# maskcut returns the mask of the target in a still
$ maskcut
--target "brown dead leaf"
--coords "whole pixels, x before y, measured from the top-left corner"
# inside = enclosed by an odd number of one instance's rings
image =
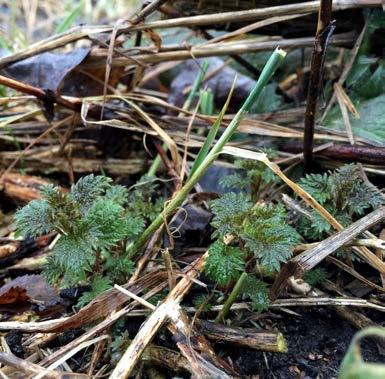
[[[36,87],[46,90],[57,91],[65,77],[86,58],[90,50],[89,48],[77,48],[68,53],[51,53],[49,52],[37,55],[13,64],[2,71],[3,75],[30,85]]]
[[[31,304],[39,304],[40,307],[47,308],[56,304],[60,301],[56,290],[51,286],[39,275],[23,275],[7,283],[0,288],[0,305],[18,304],[27,302]]]

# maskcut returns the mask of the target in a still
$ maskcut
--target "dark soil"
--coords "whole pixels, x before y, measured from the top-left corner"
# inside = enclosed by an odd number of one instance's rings
[[[352,338],[357,331],[353,326],[339,318],[332,309],[326,308],[303,309],[297,309],[301,317],[285,314],[276,324],[277,328],[286,336],[288,347],[288,353],[284,354],[259,352],[249,349],[227,347],[225,355],[230,356],[236,369],[244,378],[259,375],[259,379],[329,379],[337,377],[339,367]],[[361,344],[364,359],[368,361],[385,362],[385,357],[380,355],[374,342],[367,340]]]

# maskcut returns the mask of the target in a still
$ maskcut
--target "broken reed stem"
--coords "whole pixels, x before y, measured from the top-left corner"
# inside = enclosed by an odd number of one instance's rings
[[[64,98],[59,95],[55,94],[53,91],[47,92],[41,89],[7,77],[0,74],[0,84],[26,94],[33,95],[44,103],[56,103],[76,112],[80,112],[81,106],[81,102],[73,102]]]
[[[235,301],[240,293],[241,293],[244,283],[247,278],[247,273],[243,272],[237,281],[226,301],[223,306],[223,307],[218,314],[215,320],[215,322],[223,322],[229,311],[232,305]]]
[[[224,326],[225,325],[201,320],[196,320],[195,323],[204,335],[206,335],[208,339],[218,342],[225,342],[237,346],[246,347],[258,350],[283,353],[287,351],[287,347],[285,338],[282,333],[270,331],[255,331],[255,329]]]
[[[311,269],[321,262],[324,259],[358,235],[376,224],[385,218],[385,207],[381,207],[342,230],[321,242],[315,247],[300,254],[288,261],[282,268],[275,281],[271,290],[271,299],[274,300],[278,297],[283,288],[287,285],[288,278],[292,276],[298,276]]]
[[[383,166],[385,159],[385,147],[364,146],[341,144],[333,144],[315,153],[316,149],[320,148],[320,145],[315,145],[313,152],[313,156],[331,158],[329,159],[347,162],[357,162]],[[293,141],[281,143],[280,145],[280,149],[287,152],[296,153],[300,153],[303,147],[301,143]]]
[[[328,39],[324,34],[330,23],[332,10],[332,0],[321,0],[318,17],[317,29],[315,39],[310,71],[310,75],[304,123],[304,139],[303,152],[305,169],[309,170],[312,163],[312,157],[315,117],[318,97],[323,77],[323,64],[325,57],[327,47]]]
[[[157,217],[147,228],[137,240],[130,248],[128,252],[129,258],[136,253],[144,246],[148,239],[167,219],[183,202],[187,197],[190,192],[213,162],[236,130],[239,124],[259,96],[266,85],[275,72],[279,65],[287,53],[280,49],[276,49],[271,56],[265,66],[255,86],[239,110],[212,149],[208,154],[200,166],[187,181],[174,198],[169,201],[162,212]]]

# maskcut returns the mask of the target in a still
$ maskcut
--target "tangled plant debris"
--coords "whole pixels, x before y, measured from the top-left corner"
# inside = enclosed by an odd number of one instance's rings
[[[211,2],[154,0],[140,4],[136,1],[24,2],[1,2],[0,71],[0,206],[0,373],[2,377],[69,378],[247,377],[292,379],[303,378],[383,378],[383,343],[385,277],[384,134],[383,99],[385,95],[383,36],[385,20],[381,1],[303,2]]]

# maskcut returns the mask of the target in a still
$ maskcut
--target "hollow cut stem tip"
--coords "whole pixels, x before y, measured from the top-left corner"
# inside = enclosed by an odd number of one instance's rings
[[[287,52],[285,50],[281,49],[278,47],[277,46],[276,50],[275,50],[277,54],[278,54],[283,58],[285,58],[287,54]]]

